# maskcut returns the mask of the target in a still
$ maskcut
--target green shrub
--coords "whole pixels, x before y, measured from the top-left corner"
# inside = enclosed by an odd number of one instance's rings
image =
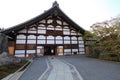
[[[14,64],[4,65],[0,66],[0,80],[6,76],[10,74],[15,72],[16,71],[26,63],[28,61],[23,60],[25,61],[21,61],[20,63]]]
[[[115,54],[109,53],[103,53],[101,54],[100,54],[99,58],[101,59],[113,61],[119,61],[119,56]]]

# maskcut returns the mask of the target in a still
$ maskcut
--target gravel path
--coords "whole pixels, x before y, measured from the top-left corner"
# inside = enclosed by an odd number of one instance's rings
[[[58,58],[66,61],[70,63],[76,67],[76,68],[83,78],[83,80],[120,80],[120,63],[113,62],[100,60],[97,59],[89,58],[82,56],[60,56],[62,57],[58,57]]]

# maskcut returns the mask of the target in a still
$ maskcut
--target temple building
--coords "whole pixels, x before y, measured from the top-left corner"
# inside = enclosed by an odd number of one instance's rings
[[[7,35],[9,39],[9,52],[14,55],[18,57],[28,57],[32,54],[34,54],[36,56],[53,55],[66,55],[81,54],[85,54],[85,46],[84,42],[83,37],[85,30],[79,26],[73,21],[59,8],[59,4],[55,1],[50,9],[46,11],[42,14],[30,20],[16,26],[14,26],[3,31],[1,32]]]

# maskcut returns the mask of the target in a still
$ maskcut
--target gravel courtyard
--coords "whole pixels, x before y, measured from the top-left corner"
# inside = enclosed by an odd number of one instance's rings
[[[75,67],[80,74],[82,76],[83,80],[120,80],[120,63],[108,61],[100,60],[92,58],[89,58],[82,55],[79,55],[75,56],[54,56],[56,61],[56,59],[57,59],[63,62],[71,64]],[[48,60],[48,57],[38,57],[40,58],[36,58],[26,71],[21,77],[19,80],[38,80],[40,76],[44,73],[47,68],[47,64],[46,60]],[[56,65],[54,66],[58,66],[58,67],[60,66]],[[53,74],[52,72],[51,74]]]
[[[57,58],[61,59],[59,60],[63,60],[73,65],[77,68],[78,72],[80,73],[83,78],[83,80],[120,80],[120,63],[113,62],[101,60],[90,58],[83,56],[62,56]]]

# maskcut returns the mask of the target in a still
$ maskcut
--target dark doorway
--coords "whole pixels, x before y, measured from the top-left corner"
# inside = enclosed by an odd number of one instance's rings
[[[55,51],[56,47],[54,46],[45,46],[44,49],[44,55],[55,55]]]

